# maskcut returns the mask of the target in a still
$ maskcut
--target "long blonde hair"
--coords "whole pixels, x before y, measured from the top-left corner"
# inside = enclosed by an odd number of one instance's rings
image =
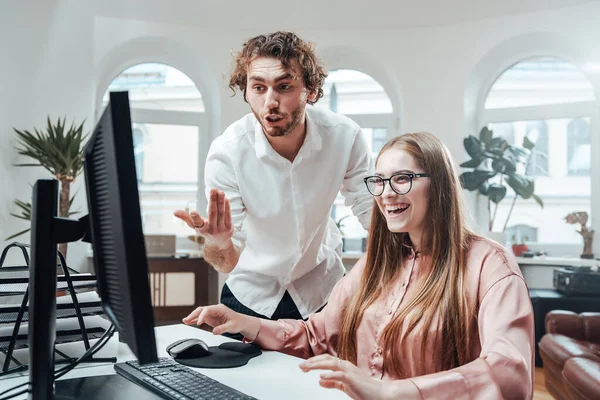
[[[427,224],[424,230],[422,248],[430,257],[431,263],[425,267],[428,275],[414,297],[399,310],[384,330],[382,335],[384,363],[385,369],[400,377],[404,375],[400,361],[401,349],[406,337],[423,321],[421,336],[423,338],[420,353],[422,365],[425,359],[425,350],[429,341],[434,339],[429,334],[433,322],[441,324],[442,340],[442,371],[467,363],[471,343],[470,330],[473,313],[469,308],[464,286],[466,271],[466,255],[468,243],[473,235],[466,227],[461,204],[461,188],[456,170],[449,151],[439,139],[427,132],[405,134],[391,140],[382,148],[377,159],[390,148],[399,148],[409,153],[423,170],[430,174],[430,178]],[[340,334],[337,348],[339,356],[356,364],[357,356],[356,333],[365,311],[388,287],[409,252],[410,240],[408,233],[393,233],[387,227],[386,220],[374,202],[365,267],[359,288],[349,300],[342,313]],[[406,324],[406,332],[402,335],[403,325]]]

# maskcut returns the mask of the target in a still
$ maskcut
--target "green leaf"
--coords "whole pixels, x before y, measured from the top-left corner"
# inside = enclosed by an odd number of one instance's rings
[[[35,164],[14,164],[14,166],[20,166],[18,167],[25,166],[43,166],[39,163]]]
[[[485,126],[481,129],[481,130],[479,134],[479,139],[481,143],[486,144],[491,140],[493,136],[493,132]]]
[[[20,215],[13,213],[9,213],[10,215],[19,219],[21,219],[29,221],[31,220],[30,216]]]
[[[30,220],[31,218],[32,207],[31,203],[27,203],[17,199],[14,203],[21,211],[19,212],[21,212],[20,216],[14,215],[16,214],[10,214],[12,215],[22,219]]]
[[[39,164],[20,164],[20,166],[42,166],[55,176],[67,176],[75,178],[82,170],[83,166],[82,161],[85,142],[87,135],[83,135],[83,123],[76,125],[73,121],[67,129],[66,115],[64,118],[58,118],[54,124],[48,115],[45,130],[33,129],[33,133],[27,130],[21,130],[13,128],[17,135],[17,144],[16,149],[20,155],[32,158],[39,162]]]
[[[464,147],[467,152],[471,158],[476,159],[484,159],[485,157],[483,147],[480,141],[475,137],[470,135],[463,140]]]
[[[489,185],[488,194],[489,199],[496,204],[503,200],[506,194],[507,189],[504,185],[496,183],[493,183]]]
[[[504,153],[506,148],[509,146],[507,141],[504,139],[500,137],[495,137],[497,138],[493,138],[485,145],[486,151],[498,156],[502,156]]]
[[[460,163],[460,167],[467,168],[475,168],[479,166],[483,160],[484,159],[478,159],[474,158],[470,160],[462,163],[461,165]]]
[[[30,228],[29,228],[25,230],[10,236],[5,239],[5,241],[8,241],[30,231]]]
[[[532,194],[532,198],[543,208],[544,206],[543,202],[541,198],[535,194]]]
[[[489,183],[486,181],[480,185],[478,189],[480,194],[485,195],[483,196],[488,196],[489,192]]]
[[[477,170],[473,171],[465,172],[459,176],[462,185],[466,190],[473,191],[478,189],[480,185],[487,181],[490,178],[496,175],[496,173],[492,171],[482,170]]]
[[[526,135],[523,140],[523,147],[529,150],[531,150],[535,147],[535,143],[533,143]]]
[[[507,176],[506,180],[509,186],[514,190],[516,194],[524,199],[528,199],[533,195],[534,191],[534,182],[531,178],[516,174]]]
[[[492,161],[492,169],[497,172],[503,174],[511,174],[515,172],[516,171],[516,167],[514,162],[507,157],[503,157],[501,158],[497,158]]]

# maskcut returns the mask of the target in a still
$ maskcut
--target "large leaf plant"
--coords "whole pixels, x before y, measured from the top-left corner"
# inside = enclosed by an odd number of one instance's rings
[[[40,130],[34,127],[33,132],[13,128],[17,135],[17,150],[19,154],[29,157],[38,162],[32,163],[15,164],[16,166],[33,167],[43,167],[51,173],[60,183],[59,216],[66,218],[78,212],[71,210],[74,197],[70,198],[70,188],[76,177],[83,171],[83,151],[87,135],[83,134],[83,123],[77,125],[73,122],[67,129],[66,122],[66,117],[62,119],[58,118],[56,123],[52,122],[48,116],[46,130]],[[15,204],[19,210],[19,214],[10,214],[18,218],[26,220],[31,220],[31,203],[15,199]],[[67,244],[63,243],[59,245],[59,250],[66,256]],[[28,232],[28,229],[10,236],[7,240]]]
[[[472,159],[459,165],[464,168],[469,168],[473,170],[464,172],[460,176],[462,186],[469,191],[476,191],[487,197],[487,206],[490,217],[488,229],[492,231],[497,214],[499,204],[506,196],[508,186],[515,192],[506,220],[503,225],[502,232],[506,229],[509,220],[518,196],[524,199],[533,199],[543,208],[543,200],[535,194],[535,183],[533,177],[526,175],[532,159],[535,154],[545,155],[534,150],[535,144],[528,137],[524,138],[522,148],[510,144],[504,139],[500,137],[493,137],[493,131],[484,126],[477,137],[470,135],[463,141],[465,149]],[[492,202],[495,206],[492,213],[491,206]]]

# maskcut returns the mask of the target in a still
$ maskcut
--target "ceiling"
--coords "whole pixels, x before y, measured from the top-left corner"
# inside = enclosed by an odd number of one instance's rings
[[[290,2],[267,0],[103,0],[86,0],[96,16],[133,19],[153,22],[194,26],[198,28],[214,31],[267,31],[273,29],[304,30],[311,29],[350,29],[355,26],[364,29],[449,25],[501,16],[522,14],[541,10],[575,6],[599,1],[597,0],[361,0],[298,0]]]

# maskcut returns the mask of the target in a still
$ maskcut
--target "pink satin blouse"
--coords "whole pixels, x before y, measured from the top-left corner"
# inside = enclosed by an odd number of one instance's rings
[[[451,370],[441,371],[441,332],[434,333],[436,339],[430,342],[425,363],[421,363],[419,326],[409,335],[400,355],[403,369],[408,376],[400,377],[391,375],[383,364],[381,334],[399,307],[416,294],[419,282],[425,275],[423,270],[427,264],[427,256],[413,255],[405,259],[405,263],[390,290],[373,303],[365,312],[357,331],[357,366],[374,378],[388,380],[408,379],[417,386],[423,399],[531,399],[533,394],[534,352],[534,332],[533,313],[528,290],[514,256],[495,242],[482,238],[473,240],[468,256],[468,272],[465,288],[477,312],[477,319],[474,323],[473,342],[470,362]],[[362,258],[333,290],[326,307],[320,312],[311,315],[307,321],[297,320],[261,321],[261,328],[255,342],[260,347],[304,358],[326,353],[336,356],[336,346],[340,323],[341,308],[358,287],[365,262]]]

